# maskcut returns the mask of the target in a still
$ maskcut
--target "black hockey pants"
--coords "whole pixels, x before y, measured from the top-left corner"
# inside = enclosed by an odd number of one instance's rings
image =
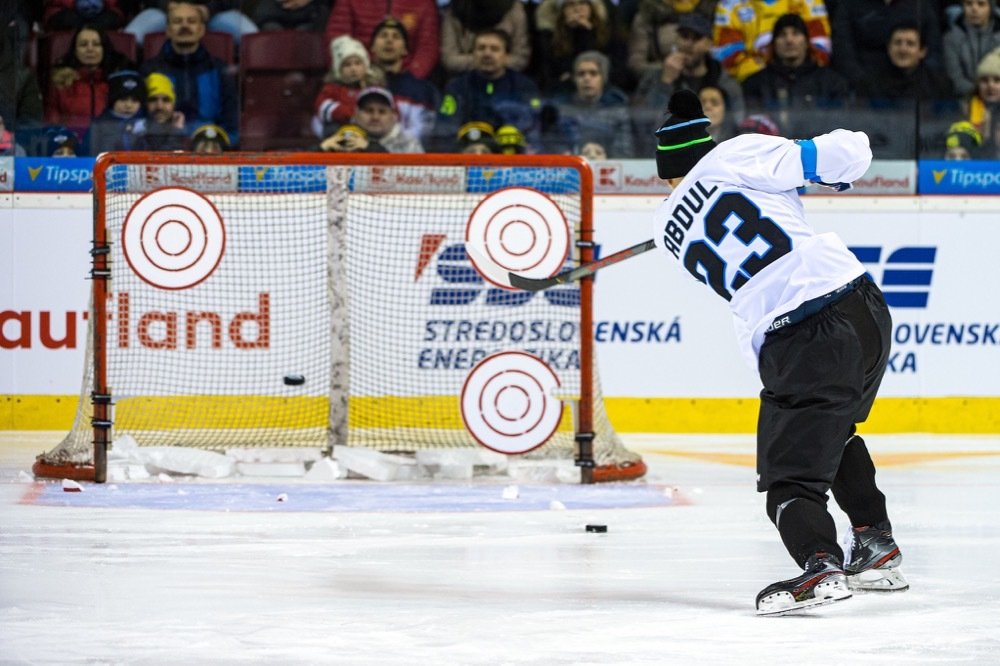
[[[775,524],[788,551],[801,567],[814,552],[828,552],[843,559],[833,519],[825,508],[829,489],[855,526],[888,522],[884,497],[875,484],[875,469],[863,440],[855,434],[855,425],[867,419],[886,368],[891,343],[891,319],[881,290],[866,276],[854,291],[801,322],[775,330],[767,336],[760,352],[760,374],[763,385],[757,435],[758,491],[767,493],[767,513]]]

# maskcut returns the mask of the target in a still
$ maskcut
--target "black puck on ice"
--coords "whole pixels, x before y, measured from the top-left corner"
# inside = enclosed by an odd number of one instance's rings
[[[285,385],[294,386],[301,385],[305,383],[305,376],[298,374],[291,374],[284,376],[283,381]]]
[[[585,531],[589,533],[606,533],[608,530],[607,525],[599,524],[587,524],[585,527]]]

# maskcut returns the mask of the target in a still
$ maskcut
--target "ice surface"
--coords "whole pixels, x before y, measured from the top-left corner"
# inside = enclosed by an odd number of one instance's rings
[[[796,573],[755,493],[752,441],[745,437],[627,437],[628,446],[641,449],[651,470],[646,482],[597,488],[518,481],[518,499],[502,499],[503,484],[473,483],[269,480],[177,483],[125,482],[64,494],[57,483],[25,483],[18,476],[47,445],[5,434],[0,451],[0,663],[222,664],[731,664],[1000,664],[1000,581],[991,557],[1000,547],[1000,437],[868,437],[888,499],[911,591],[861,595],[801,617],[755,617],[752,599],[763,586]],[[587,534],[587,523],[608,524],[608,534]]]

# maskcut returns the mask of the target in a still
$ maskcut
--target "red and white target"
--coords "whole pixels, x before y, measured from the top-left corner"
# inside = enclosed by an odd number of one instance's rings
[[[224,253],[226,237],[223,221],[215,206],[207,199],[195,191],[183,188],[162,188],[146,194],[135,203],[126,216],[122,233],[122,247],[127,262],[136,275],[149,284],[160,289],[177,290],[193,287],[206,279],[217,267]]]
[[[461,394],[461,414],[467,429],[480,444],[492,450],[506,454],[525,453],[541,446],[556,432],[562,417],[562,402],[553,396],[560,385],[558,377],[548,365],[535,356],[519,351],[504,351],[486,357],[471,370],[466,379]]]
[[[518,273],[531,278],[547,278],[561,271],[569,254],[570,244],[570,229],[563,211],[550,197],[534,189],[522,187],[511,187],[496,191],[482,200],[471,214],[467,223],[465,241],[505,271]],[[493,283],[505,289],[513,289],[508,285]],[[490,271],[480,270],[486,276]]]

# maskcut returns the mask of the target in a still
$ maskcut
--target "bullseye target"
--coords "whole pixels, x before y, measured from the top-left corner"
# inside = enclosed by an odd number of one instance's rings
[[[205,280],[217,267],[224,253],[226,236],[222,218],[212,203],[197,192],[183,188],[164,188],[146,194],[133,205],[126,216],[122,232],[122,247],[127,262],[136,275],[152,286],[167,290],[177,290],[190,288]]]
[[[549,366],[533,355],[516,351],[505,351],[488,356],[478,363],[467,376],[461,395],[461,414],[467,429],[480,444],[492,450],[506,454],[522,454],[542,446],[557,431],[562,415],[562,403],[553,396],[560,384],[559,379]]]
[[[512,187],[499,190],[484,198],[470,215],[466,228],[465,242],[504,270],[533,278],[547,278],[562,270],[570,250],[570,229],[563,211],[551,198],[533,188]],[[490,282],[506,289],[512,289],[509,285],[497,284],[487,278]],[[490,271],[480,270],[486,276]]]

